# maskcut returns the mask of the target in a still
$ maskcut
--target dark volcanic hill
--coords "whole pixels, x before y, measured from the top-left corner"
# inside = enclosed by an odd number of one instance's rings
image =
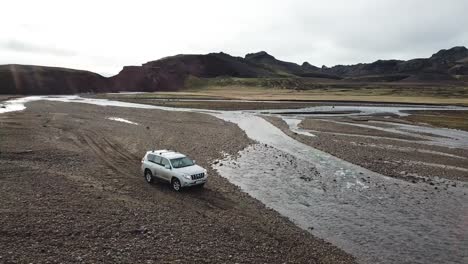
[[[320,72],[318,67],[312,65],[305,61],[301,66],[295,63],[278,60],[274,57],[264,51],[260,52],[247,54],[244,59],[252,64],[253,64],[266,69],[271,72],[275,75],[285,77],[313,77],[320,78],[337,79],[341,79],[339,76],[322,72]]]
[[[0,94],[71,94],[91,92],[107,92],[111,90],[108,79],[98,74],[87,71],[76,70],[63,68],[26,65],[0,65]]]
[[[124,67],[120,73],[110,78],[114,90],[125,91],[143,91],[174,90],[183,88],[185,80],[190,76],[194,76],[204,78],[210,78],[222,76],[245,78],[286,77],[311,77],[335,79],[341,78],[332,74],[320,72],[318,68],[305,62],[302,66],[294,63],[281,61],[276,59],[267,53],[263,51],[257,53],[247,54],[245,58],[238,57],[234,57],[224,53],[212,53],[204,55],[179,55],[167,57],[154,61],[147,62],[141,66],[136,66]]]
[[[457,81],[457,75],[466,75],[468,63],[468,50],[464,47],[455,47],[448,50],[442,50],[434,54],[429,58],[414,59],[406,61],[396,60],[379,60],[373,63],[350,65],[339,65],[329,68],[322,68],[321,72],[329,74],[341,76],[353,80],[368,80],[374,77],[374,81]]]
[[[208,78],[223,76],[250,78],[257,77],[275,77],[277,75],[261,67],[250,63],[242,58],[238,57],[234,57],[224,53],[211,53],[204,55],[179,55],[167,57],[154,61],[147,62],[141,66],[126,67],[118,74],[110,78],[113,88],[117,90],[130,91],[146,91],[169,90],[174,90],[182,88],[187,77],[191,75],[199,77]]]
[[[265,68],[274,73],[278,75],[288,76],[299,75],[305,72],[300,65],[290,62],[281,61],[276,59],[276,58],[264,51],[259,52],[247,54],[244,59],[249,62]]]
[[[115,76],[106,78],[92,72],[53,67],[18,65],[0,65],[0,94],[68,94],[88,92],[129,91],[165,91],[183,89],[188,76],[194,76],[202,78],[211,78],[220,76],[246,78],[278,78],[291,77],[295,78],[310,77],[328,80],[332,79],[341,82],[460,82],[468,80],[468,50],[464,47],[456,47],[446,50],[441,50],[428,58],[413,59],[408,61],[398,60],[379,60],[372,63],[364,63],[352,65],[338,65],[330,68],[326,67],[319,68],[306,62],[301,65],[295,63],[282,61],[263,51],[249,54],[244,57],[234,57],[224,53],[212,53],[204,55],[176,55],[148,62],[140,66],[126,66]]]

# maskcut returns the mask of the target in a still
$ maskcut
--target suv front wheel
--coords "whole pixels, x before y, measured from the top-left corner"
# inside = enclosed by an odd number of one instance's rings
[[[180,191],[182,187],[181,188],[181,184],[180,182],[177,178],[173,178],[171,183],[172,187],[175,191]]]

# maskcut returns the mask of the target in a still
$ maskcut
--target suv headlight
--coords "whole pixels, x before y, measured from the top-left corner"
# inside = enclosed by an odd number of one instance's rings
[[[191,178],[192,180],[191,175],[185,174],[182,176],[186,179],[191,180]]]

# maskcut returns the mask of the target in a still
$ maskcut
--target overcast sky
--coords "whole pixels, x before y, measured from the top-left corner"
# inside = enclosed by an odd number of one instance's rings
[[[237,56],[243,56],[247,53],[264,50],[279,59],[300,63],[307,61],[316,66],[370,62],[380,59],[408,59],[416,57],[428,57],[440,49],[463,45],[468,47],[468,0],[304,0],[254,0],[224,1],[220,0],[122,1],[76,1],[16,0],[2,2],[0,14],[0,64],[16,63],[66,67],[94,71],[107,76],[117,74],[124,65],[137,65],[166,56],[184,53],[205,53],[222,51]]]

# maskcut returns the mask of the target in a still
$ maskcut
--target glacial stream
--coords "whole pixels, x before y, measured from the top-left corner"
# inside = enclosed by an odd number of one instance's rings
[[[466,184],[459,184],[440,190],[428,184],[413,184],[405,181],[387,177],[355,165],[296,141],[262,118],[254,111],[216,111],[162,107],[97,99],[89,99],[76,96],[61,96],[59,97],[30,97],[13,100],[4,104],[3,112],[23,110],[26,102],[38,100],[46,100],[95,104],[103,106],[114,106],[177,111],[188,111],[208,113],[221,119],[235,123],[246,132],[247,136],[258,142],[241,151],[237,157],[228,157],[213,166],[223,176],[249,194],[288,218],[302,228],[338,246],[356,257],[360,263],[468,263],[468,198]],[[406,106],[387,110],[399,112],[411,107]],[[382,111],[378,106],[368,107],[367,111]],[[459,145],[468,146],[463,133]],[[293,117],[289,124],[300,132]],[[455,130],[446,132],[459,135]],[[411,133],[407,126],[404,131]]]
[[[468,214],[466,187],[452,187],[445,191],[439,191],[427,184],[415,184],[381,175],[345,161],[294,140],[262,118],[253,115],[234,113],[230,115],[223,112],[219,117],[237,124],[244,129],[249,137],[263,144],[254,145],[242,151],[237,159],[228,157],[216,166],[217,171],[243,190],[272,208],[289,218],[299,226],[355,255],[361,263],[466,263],[468,246],[466,221]]]

